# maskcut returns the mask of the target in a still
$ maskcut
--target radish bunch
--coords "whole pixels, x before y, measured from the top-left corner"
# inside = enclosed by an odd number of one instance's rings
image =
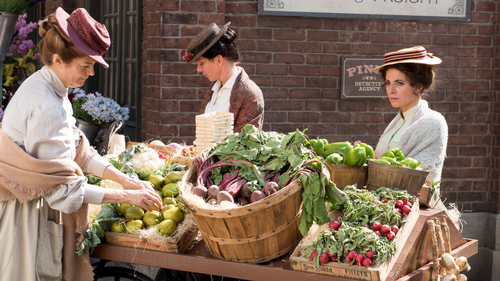
[[[397,200],[395,204],[395,208],[397,209],[401,216],[402,217],[409,214],[411,211],[413,204],[409,201],[406,199],[399,199],[401,200]]]

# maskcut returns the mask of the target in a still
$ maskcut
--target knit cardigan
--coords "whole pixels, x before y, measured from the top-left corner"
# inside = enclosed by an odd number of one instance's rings
[[[420,100],[415,113],[408,128],[403,134],[401,140],[401,149],[405,157],[411,157],[421,162],[420,167],[424,170],[429,171],[428,180],[435,182],[441,180],[441,174],[446,154],[448,135],[448,128],[446,120],[440,113],[429,108],[428,102],[424,100]],[[385,130],[380,139],[382,139],[402,118],[401,114],[397,114]]]

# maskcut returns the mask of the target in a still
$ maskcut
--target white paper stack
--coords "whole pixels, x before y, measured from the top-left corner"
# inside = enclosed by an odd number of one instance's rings
[[[233,134],[234,124],[234,117],[233,113],[227,112],[211,112],[196,116],[196,150],[198,155],[207,148],[211,147],[211,146],[227,137],[229,135]]]

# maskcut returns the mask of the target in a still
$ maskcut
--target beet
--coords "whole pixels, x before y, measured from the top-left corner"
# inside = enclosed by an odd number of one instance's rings
[[[224,173],[222,177],[222,180],[224,180],[230,177],[232,175],[228,172],[226,173]]]
[[[269,181],[264,187],[264,191],[267,196],[269,196],[273,194],[279,190],[279,187],[277,183],[272,181]]]
[[[317,254],[317,250],[313,250],[311,253],[309,260],[313,260],[314,258]]]
[[[223,201],[227,201],[234,202],[232,195],[225,191],[221,191],[217,193],[217,204],[219,204]]]
[[[239,192],[240,196],[246,199],[249,199],[252,193],[249,189],[248,187],[250,183],[251,182],[248,182],[244,184],[241,188]]]
[[[219,191],[220,191],[218,186],[216,185],[212,185],[208,188],[207,193],[208,198],[216,198]]]
[[[250,202],[252,203],[260,200],[265,198],[266,197],[265,193],[261,192],[263,191],[257,190],[253,192],[250,197]]]
[[[204,199],[207,197],[207,188],[205,186],[199,185],[192,189],[192,193]]]
[[[250,204],[250,201],[247,199],[243,197],[239,196],[236,200],[236,202],[240,204],[242,206],[244,206]]]

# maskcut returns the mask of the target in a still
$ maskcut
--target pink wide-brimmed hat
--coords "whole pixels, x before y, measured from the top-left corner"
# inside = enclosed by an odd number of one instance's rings
[[[108,50],[111,42],[109,35],[105,25],[101,24],[92,18],[86,10],[82,8],[79,8],[69,14],[60,7],[55,11],[55,17],[61,30],[67,35],[78,50],[102,65],[106,68],[110,67],[101,56]]]
[[[413,63],[433,65],[439,64],[443,61],[437,57],[432,55],[432,53],[428,53],[424,47],[420,46],[416,46],[409,48],[401,49],[394,52],[390,52],[384,55],[384,64],[381,66],[372,69],[372,71],[376,72],[387,65],[391,65],[401,63]]]

